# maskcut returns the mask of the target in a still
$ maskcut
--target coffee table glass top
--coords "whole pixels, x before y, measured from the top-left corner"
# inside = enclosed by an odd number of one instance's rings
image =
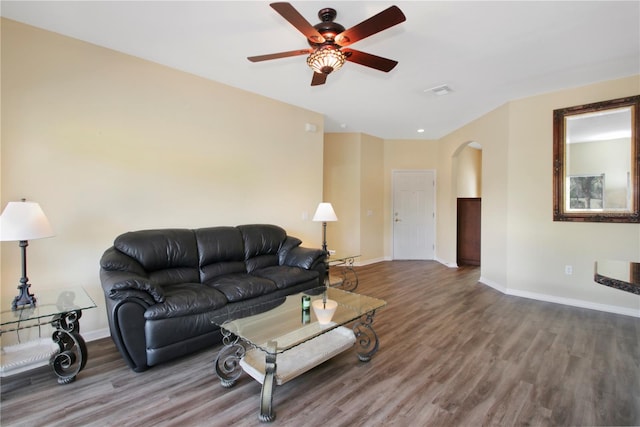
[[[241,313],[230,310],[223,314],[213,317],[212,321],[225,330],[241,338],[257,348],[269,353],[274,352],[274,343],[276,353],[281,353],[329,331],[353,321],[386,305],[385,301],[379,299],[337,289],[321,287],[311,290],[281,298],[268,303],[252,306],[250,310],[250,315],[246,315],[246,309]],[[302,296],[309,296],[311,300],[311,306],[316,299],[322,301],[326,294],[326,299],[336,301],[338,305],[336,310],[328,324],[320,324],[312,307],[306,311],[302,309]]]
[[[35,292],[36,306],[27,306],[14,310],[10,309],[10,301],[5,302],[7,307],[0,312],[0,322],[2,327],[0,332],[6,332],[23,328],[29,326],[30,322],[68,312],[88,309],[97,307],[94,302],[84,289],[80,287],[57,290],[39,290]]]

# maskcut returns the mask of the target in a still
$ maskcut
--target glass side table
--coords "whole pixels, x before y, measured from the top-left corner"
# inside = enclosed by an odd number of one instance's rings
[[[640,295],[640,263],[624,261],[606,260],[602,260],[595,263],[594,281],[600,284],[614,288],[623,291]]]
[[[360,255],[345,256],[333,254],[326,259],[327,269],[327,276],[329,281],[328,285],[348,291],[356,291],[358,284],[358,276],[354,268],[354,263],[356,258],[360,257]]]
[[[58,378],[58,384],[67,384],[73,382],[78,374],[85,366],[88,355],[85,342],[80,333],[79,321],[82,311],[96,307],[95,303],[82,287],[57,290],[41,290],[36,293],[36,305],[23,307],[15,310],[8,309],[0,311],[0,335],[15,331],[20,331],[32,328],[40,328],[44,325],[52,325],[55,330],[52,335],[53,344],[57,344],[58,350],[49,358],[49,364]]]

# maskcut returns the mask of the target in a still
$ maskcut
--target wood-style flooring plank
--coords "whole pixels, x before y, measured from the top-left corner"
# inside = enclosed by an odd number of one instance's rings
[[[480,269],[473,267],[451,269],[433,261],[393,261],[358,267],[360,293],[387,300],[387,306],[376,313],[374,327],[380,339],[380,350],[369,363],[359,362],[354,349],[341,354],[275,390],[274,401],[277,417],[273,426],[497,426],[640,425],[640,319],[504,295],[478,282]],[[89,361],[73,384],[59,386],[48,367],[1,379],[0,420],[1,426],[181,426],[257,426],[261,385],[244,374],[234,388],[222,389],[212,367],[219,346],[137,373],[128,369],[109,338],[88,343]]]

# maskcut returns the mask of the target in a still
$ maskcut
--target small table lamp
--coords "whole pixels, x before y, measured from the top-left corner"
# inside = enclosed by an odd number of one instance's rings
[[[338,220],[331,203],[323,202],[318,205],[316,212],[313,217],[312,221],[321,222],[323,223],[323,243],[322,248],[324,252],[328,253],[327,247],[326,236],[326,230],[327,222],[333,222]]]
[[[29,202],[24,199],[19,202],[9,202],[0,216],[0,241],[18,241],[22,251],[22,276],[18,287],[19,293],[12,302],[12,310],[22,306],[35,306],[36,302],[35,296],[29,293],[29,285],[26,268],[26,249],[29,240],[52,237],[54,234],[47,218],[38,203],[34,202]]]

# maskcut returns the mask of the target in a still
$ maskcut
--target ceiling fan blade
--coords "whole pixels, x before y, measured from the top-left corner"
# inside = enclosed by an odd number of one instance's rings
[[[318,73],[314,72],[311,83],[311,86],[315,86],[325,84],[328,75],[323,73]]]
[[[307,37],[307,39],[314,43],[323,43],[325,40],[323,36],[295,9],[290,3],[284,2],[279,2],[275,3],[271,3],[270,6],[285,19],[303,34]]]
[[[310,49],[302,49],[300,50],[296,50],[284,52],[263,55],[248,57],[247,59],[252,62],[257,62],[276,59],[294,56],[307,55],[313,51]]]
[[[391,71],[398,63],[397,61],[367,53],[351,49],[342,49],[342,51],[346,56],[346,60],[352,62],[386,72]]]
[[[396,6],[392,6],[387,9],[356,25],[348,29],[336,36],[335,41],[338,45],[344,47],[370,36],[400,23],[404,22],[406,18],[402,11]]]

